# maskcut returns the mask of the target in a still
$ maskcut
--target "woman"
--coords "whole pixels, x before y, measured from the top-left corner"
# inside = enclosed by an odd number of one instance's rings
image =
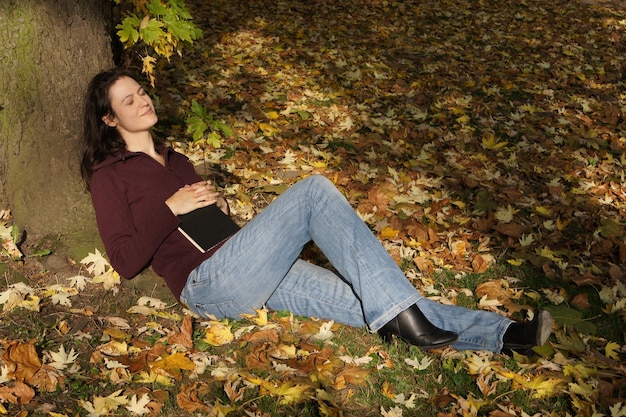
[[[264,305],[276,310],[288,310],[298,315],[319,317],[376,331],[388,342],[393,335],[425,350],[453,344],[458,349],[501,351],[524,350],[545,343],[551,332],[552,320],[548,312],[540,312],[532,322],[516,323],[497,314],[441,304],[426,299],[412,286],[380,243],[332,183],[322,176],[313,175],[293,185],[239,231],[232,230],[224,239],[215,239],[205,252],[190,242],[180,228],[183,216],[209,206],[218,207],[224,215],[212,223],[227,224],[229,209],[225,199],[197,175],[186,157],[155,142],[150,130],[158,121],[152,101],[140,84],[124,70],[114,69],[97,74],[89,85],[85,102],[82,175],[91,193],[99,230],[112,266],[124,277],[131,278],[149,265],[165,279],[173,294],[191,310],[202,316],[239,318],[241,313],[251,313]],[[298,259],[303,246],[312,239],[324,253],[339,274]]]

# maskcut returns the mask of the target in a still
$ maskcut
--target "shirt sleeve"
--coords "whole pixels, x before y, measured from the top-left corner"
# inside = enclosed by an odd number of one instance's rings
[[[126,278],[132,278],[149,265],[155,253],[163,242],[180,225],[180,219],[172,213],[168,206],[164,203],[154,206],[149,212],[141,213],[142,221],[133,221],[133,216],[126,198],[125,185],[103,171],[97,171],[92,177],[90,189],[98,227],[107,255],[112,266],[120,275]]]

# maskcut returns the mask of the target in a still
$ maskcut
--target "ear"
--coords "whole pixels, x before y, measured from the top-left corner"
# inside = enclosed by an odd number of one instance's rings
[[[102,117],[103,122],[108,126],[112,128],[116,128],[117,126],[117,124],[115,120],[115,117],[110,114],[109,114]]]

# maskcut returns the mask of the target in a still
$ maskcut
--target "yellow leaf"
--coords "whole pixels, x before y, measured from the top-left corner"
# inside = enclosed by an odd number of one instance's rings
[[[534,392],[532,396],[534,398],[541,398],[552,395],[558,395],[561,391],[561,386],[564,381],[556,378],[549,378],[545,376],[537,376],[528,380],[521,378],[516,379],[516,384],[524,389],[533,390]]]
[[[550,217],[552,216],[552,212],[550,208],[542,206],[538,206],[534,207],[535,212],[540,215],[546,217]]]
[[[606,356],[614,360],[619,360],[619,357],[616,351],[620,348],[620,345],[614,342],[610,341],[609,341],[605,347],[605,352]]]
[[[170,375],[179,381],[182,377],[181,370],[186,370],[191,371],[195,370],[195,366],[194,362],[190,359],[182,352],[178,352],[163,359],[153,363],[152,366],[155,369],[162,369]]]
[[[556,221],[557,228],[559,231],[563,231],[572,220],[571,218],[566,220],[567,221],[561,221],[560,217],[561,216],[557,217],[557,223]]]
[[[291,381],[285,382],[279,385],[274,382],[250,376],[247,376],[246,379],[253,384],[259,386],[261,394],[265,395],[269,394],[275,396],[282,397],[281,404],[286,404],[310,398],[310,395],[305,395],[308,391],[313,389],[312,386],[305,384],[301,384]]]
[[[120,284],[120,275],[116,271],[109,267],[108,271],[103,274],[93,277],[92,283],[96,284],[101,282],[106,290],[109,290]]]
[[[488,373],[492,371],[491,364],[491,355],[486,352],[479,352],[474,353],[470,353],[464,362],[467,368],[470,375],[475,375],[484,374]]]
[[[461,124],[465,124],[469,122],[470,120],[469,116],[465,115],[462,116],[456,119],[457,122]]]
[[[111,338],[120,340],[124,340],[128,341],[133,337],[129,333],[125,332],[122,330],[115,328],[108,328],[104,329],[103,334],[108,334]]]
[[[596,390],[592,385],[581,381],[578,383],[569,383],[569,393],[572,394],[580,395],[584,397],[589,398],[593,395]]]
[[[257,314],[256,315],[250,314],[241,314],[242,317],[247,319],[253,322],[259,326],[264,326],[268,324],[267,309],[263,308],[261,309],[257,309],[255,310]]]
[[[271,120],[275,120],[279,118],[279,114],[275,111],[270,111],[266,113],[267,117]]]
[[[271,125],[266,123],[259,123],[259,127],[262,131],[264,135],[271,136],[279,131],[278,129]]]
[[[547,246],[542,247],[544,248],[537,248],[535,251],[538,255],[546,258],[556,262],[562,260],[559,258],[554,256],[554,252],[550,250]]]
[[[493,134],[490,133],[483,136],[482,141],[482,146],[486,149],[493,150],[497,150],[502,148],[506,146],[508,143],[507,141],[502,141],[504,142],[499,141]]]
[[[181,316],[179,314],[171,312],[161,311],[153,311],[152,314],[153,315],[157,317],[168,319],[175,321],[179,321],[181,320]]]
[[[597,373],[596,369],[592,367],[587,367],[581,363],[574,364],[576,365],[570,364],[564,366],[563,371],[564,376],[573,376],[577,378],[587,378]]]
[[[384,239],[389,240],[394,239],[398,236],[399,230],[394,229],[388,226],[381,231],[381,238]]]
[[[231,326],[224,325],[223,323],[216,321],[211,321],[210,326],[207,330],[204,339],[205,342],[211,345],[216,346],[220,346],[231,342],[234,340],[234,336],[231,330]]]
[[[157,383],[161,385],[168,386],[173,386],[173,379],[165,375],[159,374],[153,371],[147,372],[142,370],[137,377],[136,382],[148,384]]]

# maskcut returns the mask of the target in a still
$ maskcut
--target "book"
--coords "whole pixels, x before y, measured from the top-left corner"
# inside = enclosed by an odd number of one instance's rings
[[[215,204],[198,209],[186,214],[177,216],[182,220],[178,230],[195,246],[203,253],[205,253],[237,232],[240,228],[236,223]]]

